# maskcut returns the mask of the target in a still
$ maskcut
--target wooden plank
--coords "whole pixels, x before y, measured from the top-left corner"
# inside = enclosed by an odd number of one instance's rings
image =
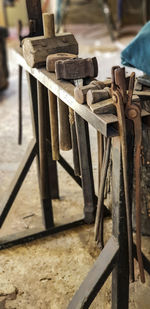
[[[106,280],[110,274],[113,268],[117,261],[117,257],[119,249],[119,246],[117,241],[115,237],[113,235],[109,240],[97,259],[92,268],[76,293],[72,299],[67,309],[85,309],[89,308],[90,305],[103,285]]]
[[[18,168],[14,178],[11,183],[9,188],[7,192],[7,196],[6,198],[1,205],[0,210],[0,228],[4,222],[7,215],[10,210],[12,205],[21,186],[34,159],[37,153],[37,144],[35,140],[36,139],[32,139],[21,162],[21,163]]]

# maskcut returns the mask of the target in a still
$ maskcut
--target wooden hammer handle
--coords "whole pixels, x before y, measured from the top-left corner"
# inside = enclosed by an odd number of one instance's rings
[[[59,99],[58,98],[59,110],[59,116],[60,134],[60,149],[66,151],[71,149],[72,148],[71,137],[70,127],[69,118],[69,109],[67,105],[62,101]]]
[[[69,108],[69,117],[70,125],[71,135],[72,145],[73,157],[74,173],[77,176],[81,176],[80,164],[79,157],[78,143],[77,138],[76,128],[75,123],[74,110],[71,108]]]
[[[49,98],[49,102],[50,118],[51,134],[51,138],[52,156],[53,160],[59,160],[59,137],[58,124],[58,120],[57,103],[57,97],[50,91],[48,91]]]
[[[51,134],[51,138],[52,156],[53,160],[59,160],[59,141],[58,124],[57,105],[57,98],[50,90],[48,93],[49,97],[49,101],[50,119]],[[54,14],[50,14],[47,13],[43,14],[43,18],[44,36],[46,38],[51,38],[55,36],[54,23]]]
[[[41,16],[43,16],[43,21],[44,33],[44,37],[47,38],[53,38],[55,35],[54,17],[54,14],[45,13]]]

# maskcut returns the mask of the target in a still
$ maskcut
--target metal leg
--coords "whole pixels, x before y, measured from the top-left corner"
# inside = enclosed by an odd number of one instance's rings
[[[118,243],[116,239],[112,236],[109,240],[105,247],[94,264],[92,269],[90,271],[78,290],[72,299],[67,309],[85,309],[89,308],[92,302],[110,274],[114,266],[117,262],[117,257],[119,249]]]
[[[14,178],[11,183],[7,193],[7,197],[6,199],[1,206],[0,213],[0,227],[1,227],[5,220],[9,211],[10,211],[12,205],[23,182],[32,163],[36,155],[36,147],[37,145],[35,140],[33,139],[30,143],[25,154],[21,163],[16,173]]]
[[[80,161],[81,173],[82,181],[82,185],[84,201],[84,209],[85,221],[86,223],[90,223],[94,222],[95,218],[96,207],[94,187],[93,174],[92,170],[91,153],[90,148],[89,133],[88,126],[87,122],[83,119],[77,114],[75,112],[75,117],[77,134],[79,153]]]
[[[47,229],[53,226],[54,225],[53,220],[53,216],[51,200],[50,182],[49,171],[49,160],[48,156],[49,140],[47,140],[48,135],[48,131],[47,118],[49,116],[48,111],[48,96],[47,89],[38,81],[37,80],[38,96],[38,105],[39,127],[39,138],[40,170],[40,187],[41,197],[43,216],[45,228]]]
[[[126,218],[124,195],[123,183],[122,172],[121,152],[120,137],[114,137],[112,143],[112,159],[113,163],[112,172],[112,181],[113,189],[112,193],[113,213],[113,235],[118,239],[119,245],[119,251],[118,260],[117,264],[112,273],[112,309],[128,309],[129,291],[129,276],[128,253],[128,241],[127,237]]]

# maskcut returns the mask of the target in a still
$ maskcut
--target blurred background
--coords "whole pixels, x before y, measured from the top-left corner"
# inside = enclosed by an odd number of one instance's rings
[[[121,18],[122,25],[144,24],[142,23],[149,19],[150,13],[150,2],[143,0],[110,0],[106,1],[96,0],[63,0],[65,1],[57,0],[42,0],[42,6],[44,11],[50,11],[56,14],[56,11],[61,9],[60,6],[66,6],[65,18],[64,22],[67,24],[73,23],[75,24],[82,23],[80,24],[91,23],[89,24],[105,22],[104,21],[103,13],[101,8],[102,2],[107,3],[110,9],[113,19],[116,21]],[[16,21],[17,17],[23,21],[24,25],[27,25],[27,17],[25,0],[0,0],[0,25],[6,25],[6,23],[11,27],[16,26]],[[5,21],[7,16],[7,22]]]
[[[94,242],[93,226],[85,226],[78,231],[74,231],[43,240],[23,246],[3,251],[0,255],[0,308],[35,309],[64,309],[81,282],[99,254],[99,250]],[[112,66],[121,64],[120,56],[121,52],[130,42],[150,17],[150,1],[145,0],[42,0],[42,11],[55,13],[56,32],[68,31],[74,33],[79,45],[79,52],[81,57],[91,57],[96,56],[99,68],[98,79],[103,80],[110,76]],[[0,0],[0,204],[15,174],[33,134],[32,130],[28,88],[25,71],[23,69],[22,82],[22,105],[23,142],[21,146],[17,144],[18,140],[18,126],[19,112],[18,99],[19,71],[17,61],[12,52],[12,48],[20,47],[18,20],[22,21],[23,28],[21,35],[29,34],[26,0]],[[36,166],[34,162],[6,220],[0,232],[0,237],[32,228],[43,228]],[[77,214],[80,219],[83,209],[83,199],[81,191],[59,165],[60,194],[61,199],[54,202],[54,208],[56,212],[56,222],[59,223]],[[130,309],[150,309],[150,279],[147,274],[146,284],[142,285],[138,280],[130,286]],[[100,308],[105,309],[111,309],[111,282],[110,277],[90,309]],[[96,131],[90,126],[90,137],[92,153],[93,170],[95,183],[96,193],[98,189],[97,180],[97,138]],[[111,219],[106,219],[105,224],[105,240],[108,240],[111,234]],[[146,255],[150,258],[149,237],[143,237],[143,248]],[[71,165],[72,161],[71,152],[67,151],[63,155]],[[6,307],[2,305],[1,298],[6,292],[7,287],[7,296]],[[149,195],[149,180],[148,178],[143,196]],[[139,69],[127,68],[128,72],[133,71],[140,75]],[[136,267],[136,279],[138,276],[138,271]],[[148,160],[150,163],[150,151]],[[15,296],[11,299],[10,294]],[[150,196],[148,202],[150,206]],[[149,141],[147,146],[149,150]],[[78,273],[75,272],[78,267]]]

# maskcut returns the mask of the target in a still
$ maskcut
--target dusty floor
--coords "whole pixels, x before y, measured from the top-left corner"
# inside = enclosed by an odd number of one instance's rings
[[[65,309],[73,295],[92,266],[99,252],[94,241],[93,226],[85,226],[69,231],[24,245],[5,250],[0,252],[0,309]],[[17,145],[17,119],[18,115],[17,108],[17,66],[9,50],[10,76],[9,87],[6,91],[0,94],[0,196],[1,200],[7,192],[6,191],[28,144],[32,136],[32,132],[30,115],[28,94],[25,73],[23,80],[23,120],[24,124],[23,143],[22,147]],[[1,230],[0,235],[1,236],[37,227],[42,229],[42,219],[38,189],[36,169],[36,165],[34,162],[23,185]],[[75,32],[80,45],[80,54],[84,56],[93,55],[97,56],[99,64],[99,77],[103,79],[110,76],[110,69],[112,65],[119,64],[119,57],[120,51],[129,41],[131,37],[124,38],[112,44],[107,34],[106,28],[102,25],[100,30],[97,25],[92,27],[84,27],[76,26]],[[60,166],[58,166],[59,176],[60,196],[60,200],[54,201],[54,211],[56,224],[58,224],[82,217],[82,208],[83,202],[81,190],[64,171]],[[130,309],[150,309],[150,278],[146,274],[146,282],[143,286],[138,279],[138,270],[136,273],[136,282],[130,286]],[[90,307],[94,309],[98,308],[107,309],[111,309],[111,279],[110,277]],[[90,127],[90,132],[92,148],[93,167],[95,180],[95,188],[97,193],[97,159],[96,132]],[[111,219],[105,219],[105,242],[111,236]],[[150,243],[148,237],[143,237],[143,250],[150,259]],[[68,161],[72,164],[72,156],[71,151],[63,154]]]

